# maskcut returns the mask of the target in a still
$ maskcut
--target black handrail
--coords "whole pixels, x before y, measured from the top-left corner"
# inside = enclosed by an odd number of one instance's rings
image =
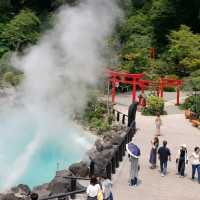
[[[40,199],[38,200],[48,200],[58,198],[56,199],[60,198],[64,198],[69,196],[72,195],[84,193],[86,192],[86,188],[83,189],[74,191],[66,193],[55,195]]]
[[[90,180],[90,178],[81,177],[71,176],[65,176],[62,178],[69,179],[82,180]]]
[[[128,119],[128,115],[121,112],[115,109],[113,109],[113,114],[114,116],[116,112],[117,118],[116,119],[119,123],[120,119],[120,115],[122,115],[122,124],[125,124],[125,118],[127,117]]]

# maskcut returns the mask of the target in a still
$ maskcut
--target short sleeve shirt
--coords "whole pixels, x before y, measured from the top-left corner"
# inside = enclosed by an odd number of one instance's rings
[[[99,184],[93,185],[90,184],[87,188],[87,192],[86,190],[88,196],[91,197],[96,197],[97,196],[99,191],[100,191],[100,185]]]

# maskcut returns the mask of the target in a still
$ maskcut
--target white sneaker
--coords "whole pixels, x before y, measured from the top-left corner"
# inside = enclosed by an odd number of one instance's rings
[[[166,176],[162,173],[161,176],[162,177]]]

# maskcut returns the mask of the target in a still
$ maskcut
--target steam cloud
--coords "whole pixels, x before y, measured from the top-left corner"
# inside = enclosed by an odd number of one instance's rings
[[[100,76],[103,72],[106,65],[106,61],[103,56],[105,48],[105,39],[112,33],[116,20],[121,14],[115,0],[85,0],[75,7],[70,7],[66,6],[60,9],[56,17],[54,28],[43,35],[37,45],[30,47],[22,57],[16,56],[13,57],[13,65],[24,72],[25,77],[19,89],[21,98],[21,102],[24,106],[29,115],[37,122],[37,129],[32,140],[25,148],[24,153],[19,156],[11,167],[11,173],[5,177],[5,188],[12,186],[24,172],[28,166],[30,158],[44,142],[47,137],[54,137],[54,129],[58,133],[71,126],[70,117],[74,112],[83,108],[87,99],[88,86],[93,86],[97,83]],[[22,112],[18,108],[16,112]],[[20,168],[20,163],[24,166]]]

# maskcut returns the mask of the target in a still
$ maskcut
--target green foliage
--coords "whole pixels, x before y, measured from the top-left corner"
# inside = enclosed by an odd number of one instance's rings
[[[150,95],[149,97],[148,95],[147,102],[147,106],[144,108],[142,108],[142,111],[141,111],[143,115],[156,115],[157,113],[164,114],[164,100],[161,98],[156,96]]]
[[[22,10],[21,12],[5,25],[0,36],[1,43],[3,44],[7,47],[13,50],[20,50],[25,46],[30,43],[34,43],[37,41],[39,33],[40,21],[38,17],[32,12],[28,10]]]
[[[128,19],[122,23],[121,27],[119,29],[119,37],[122,44],[122,46],[120,55],[121,65],[122,63],[121,69],[133,73],[139,73],[144,71],[148,65],[148,50],[151,46],[151,42],[152,38],[151,37],[152,29],[148,16],[142,13],[138,13],[138,14],[128,17]]]
[[[185,79],[184,83],[184,87],[183,88],[187,91],[192,91],[193,89],[198,90],[200,91],[200,76],[190,76],[189,78]]]
[[[182,108],[187,109],[188,109],[193,112],[197,114],[198,115],[196,116],[200,118],[200,96],[198,95],[195,96],[195,95],[191,96],[190,95],[187,99],[186,97],[184,104],[182,104]]]
[[[6,83],[10,84],[12,86],[17,86],[20,82],[22,78],[22,75],[20,74],[16,74],[13,72],[6,72],[3,76],[3,81]]]
[[[106,105],[102,102],[98,101],[96,97],[92,96],[87,105],[83,115],[82,118],[83,122],[92,129],[96,130],[97,134],[101,134],[106,131],[110,129],[111,122],[112,120],[111,118],[107,116],[107,109]]]
[[[178,31],[172,31],[170,34],[169,38],[170,42],[169,47],[169,53],[171,61],[176,64],[177,68],[183,68],[190,73],[200,68],[200,48],[199,50],[200,42],[200,35],[198,34],[193,34],[189,27],[182,25]]]
[[[11,65],[10,62],[11,52],[8,52],[4,54],[0,60],[0,75],[2,75],[8,71],[13,71],[14,70]]]

